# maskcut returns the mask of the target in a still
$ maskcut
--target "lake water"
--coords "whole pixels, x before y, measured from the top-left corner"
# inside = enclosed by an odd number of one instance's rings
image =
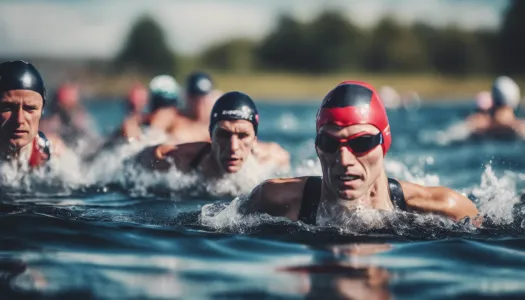
[[[41,171],[26,177],[3,169],[2,194],[0,205],[0,299],[384,299],[525,298],[525,254],[524,223],[518,197],[524,186],[525,166],[525,142],[516,140],[465,140],[458,124],[473,108],[471,101],[453,103],[428,103],[418,109],[389,111],[393,140],[392,148],[385,161],[389,177],[431,185],[445,185],[463,192],[475,200],[486,221],[479,230],[466,223],[454,224],[438,217],[403,214],[388,215],[330,228],[311,227],[268,216],[244,218],[235,211],[236,202],[227,208],[233,197],[216,199],[188,194],[186,190],[193,180],[175,172],[162,175],[137,172],[128,168],[125,161],[139,146],[110,150],[89,165],[80,164],[73,156],[57,163],[52,175]],[[262,102],[258,104],[260,111],[260,139],[276,141],[292,154],[293,175],[321,174],[314,147],[316,104]],[[108,133],[121,121],[123,110],[119,102],[92,102],[87,105],[97,121],[99,133]]]

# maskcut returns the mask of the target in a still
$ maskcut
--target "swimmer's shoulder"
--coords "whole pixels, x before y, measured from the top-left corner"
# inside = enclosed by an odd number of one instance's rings
[[[401,185],[404,194],[407,210],[428,213],[433,213],[445,216],[457,221],[462,219],[465,217],[477,217],[478,211],[474,203],[469,199],[456,191],[443,186],[438,186],[428,187],[404,181],[399,181]]]
[[[281,216],[286,217],[292,220],[297,220],[299,215],[300,210],[302,203],[304,188],[308,177],[296,177],[292,178],[280,178],[268,179],[256,187],[250,194],[243,206],[243,212],[247,214],[252,213],[266,213],[273,216]]]
[[[173,122],[179,119],[176,110],[169,108],[171,107],[168,107],[164,108],[160,108],[158,109],[150,115],[149,120],[149,125],[154,128],[156,128],[162,130],[167,130],[172,126]]]

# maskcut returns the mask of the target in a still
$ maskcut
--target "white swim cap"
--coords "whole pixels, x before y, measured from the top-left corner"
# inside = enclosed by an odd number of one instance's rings
[[[153,78],[150,82],[149,86],[151,105],[151,109],[154,110],[161,107],[170,106],[179,106],[179,99],[180,87],[176,80],[172,76],[166,75],[160,75]]]
[[[500,76],[494,81],[492,89],[492,94],[493,102],[495,107],[502,106],[509,106],[515,108],[519,105],[520,99],[520,91],[519,87],[514,80],[509,77],[505,76]]]
[[[153,93],[176,95],[178,95],[180,87],[174,77],[167,75],[160,75],[155,77],[150,81],[149,86],[150,92]]]

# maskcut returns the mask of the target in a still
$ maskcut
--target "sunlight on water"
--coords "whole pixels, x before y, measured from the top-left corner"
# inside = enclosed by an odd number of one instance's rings
[[[523,233],[525,210],[519,198],[525,186],[525,164],[521,163],[524,144],[519,141],[473,142],[468,139],[460,118],[450,108],[428,107],[416,103],[412,106],[389,112],[394,143],[383,164],[389,177],[429,186],[448,185],[474,200],[483,218],[481,225],[465,220],[455,223],[442,217],[405,212],[383,212],[363,208],[346,211],[337,207],[318,211],[317,227],[263,214],[243,215],[241,211],[248,193],[264,179],[284,176],[322,176],[321,167],[314,148],[314,129],[315,106],[280,105],[278,115],[270,104],[260,111],[266,123],[262,133],[267,141],[276,141],[291,153],[292,167],[290,174],[276,174],[274,166],[262,166],[251,159],[240,172],[215,181],[204,180],[196,174],[185,174],[173,168],[166,172],[149,171],[135,163],[134,156],[146,147],[169,141],[165,135],[148,130],[139,140],[114,144],[85,161],[96,145],[84,139],[74,151],[67,152],[61,159],[53,158],[48,168],[26,173],[7,164],[0,165],[0,187],[3,197],[0,203],[0,290],[5,289],[17,296],[46,295],[52,297],[71,291],[77,294],[63,296],[72,299],[85,297],[100,298],[256,298],[260,296],[300,298],[321,294],[327,298],[336,298],[342,295],[398,298],[459,297],[467,295],[509,295],[525,293],[519,283],[525,263],[522,238],[509,238]],[[379,238],[377,244],[365,240],[363,248],[355,243],[365,238]],[[386,285],[369,286],[370,280],[385,279]],[[393,238],[405,238],[412,241],[396,242]],[[371,251],[368,247],[382,249]]]

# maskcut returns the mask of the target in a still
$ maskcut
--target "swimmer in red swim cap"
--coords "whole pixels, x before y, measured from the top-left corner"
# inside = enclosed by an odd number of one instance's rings
[[[368,83],[356,81],[344,81],[326,95],[317,114],[315,150],[321,162],[323,177],[304,177],[267,180],[253,190],[243,208],[244,213],[261,212],[276,216],[283,216],[295,221],[300,220],[308,224],[316,225],[318,212],[324,212],[324,217],[336,218],[347,209],[355,209],[359,207],[387,210],[400,210],[439,214],[457,220],[467,217],[475,217],[478,213],[476,206],[467,198],[456,192],[445,187],[425,187],[407,182],[402,182],[387,177],[383,164],[384,157],[389,150],[392,140],[388,118],[382,102],[376,90]]]

